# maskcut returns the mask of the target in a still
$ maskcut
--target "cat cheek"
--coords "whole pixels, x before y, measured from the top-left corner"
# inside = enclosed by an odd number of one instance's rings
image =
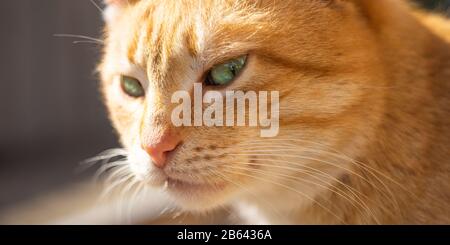
[[[120,11],[119,7],[112,5],[112,6],[105,7],[107,8],[103,11],[103,17],[105,22],[108,23],[112,23],[117,19],[120,14],[121,9]]]
[[[106,6],[107,6],[103,12],[103,17],[106,23],[112,23],[117,19],[118,19],[121,13],[125,7],[135,3],[139,0],[104,0]]]

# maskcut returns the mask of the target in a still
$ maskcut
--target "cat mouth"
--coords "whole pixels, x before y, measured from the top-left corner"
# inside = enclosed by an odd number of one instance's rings
[[[189,177],[182,175],[171,173],[168,171],[161,170],[157,170],[152,172],[149,179],[148,178],[148,183],[153,186],[162,188],[170,192],[173,192],[178,194],[185,193],[196,193],[212,191],[218,191],[225,187],[225,183],[213,183],[206,181],[191,180]]]
[[[211,183],[196,183],[178,179],[176,178],[168,177],[167,180],[166,188],[170,191],[176,192],[177,193],[181,193],[190,194],[194,192],[199,193],[203,193],[215,191],[219,191],[225,187],[225,184],[221,183],[209,184]]]

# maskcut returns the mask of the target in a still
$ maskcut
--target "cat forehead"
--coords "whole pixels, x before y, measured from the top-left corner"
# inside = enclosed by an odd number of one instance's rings
[[[209,5],[203,5],[195,1],[166,1],[161,4],[154,4],[156,1],[142,1],[130,6],[122,14],[120,21],[109,27],[112,42],[120,43],[122,51],[132,63],[145,64],[151,63],[153,67],[161,67],[168,62],[170,58],[189,55],[196,58],[217,62],[224,56],[240,55],[245,49],[249,49],[250,44],[254,45],[258,42],[250,41],[249,36],[255,36],[256,30],[261,29],[263,14],[248,10],[249,6],[241,6],[237,4]]]

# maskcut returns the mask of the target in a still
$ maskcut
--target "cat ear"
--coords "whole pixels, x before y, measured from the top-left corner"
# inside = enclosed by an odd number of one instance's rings
[[[107,23],[110,23],[117,19],[120,15],[124,8],[125,8],[134,4],[140,0],[104,0],[106,7],[104,11],[104,18]]]

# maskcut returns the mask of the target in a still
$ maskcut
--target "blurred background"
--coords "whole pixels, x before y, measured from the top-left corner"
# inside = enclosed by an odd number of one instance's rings
[[[97,38],[101,36],[102,24],[101,12],[88,0],[0,0],[0,71],[1,76],[0,89],[0,212],[14,204],[30,200],[43,193],[54,191],[89,177],[95,169],[78,174],[79,162],[93,156],[106,149],[118,146],[113,130],[109,123],[98,92],[98,84],[95,70],[101,47],[91,43],[72,43],[81,38],[69,38],[55,37],[54,34],[79,34]]]
[[[60,190],[90,178],[96,168],[79,173],[79,163],[83,160],[91,157],[104,150],[118,146],[114,132],[109,123],[99,95],[97,77],[94,71],[99,57],[101,46],[90,43],[72,43],[83,39],[55,37],[55,34],[72,34],[100,38],[102,28],[102,19],[100,10],[88,0],[0,0],[0,7],[0,150],[0,216],[3,211],[22,203],[35,199],[42,195]],[[418,2],[427,8],[447,13],[450,6],[450,0],[424,0]],[[101,0],[96,0],[97,4],[101,6]]]

